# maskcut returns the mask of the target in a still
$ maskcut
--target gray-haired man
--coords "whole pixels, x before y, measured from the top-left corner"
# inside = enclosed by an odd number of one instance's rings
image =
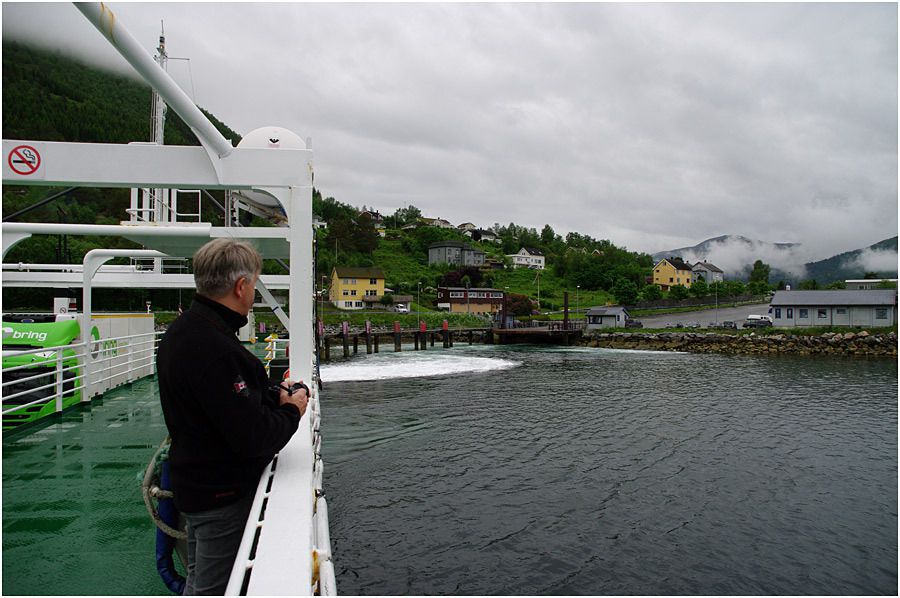
[[[241,345],[235,334],[246,323],[263,263],[260,254],[249,244],[229,239],[217,239],[201,247],[194,255],[193,268],[197,294],[189,310],[173,322],[160,342],[156,359],[162,407],[172,442],[169,454],[170,471],[175,504],[186,516],[188,535],[188,574],[184,595],[223,595],[244,530],[257,483],[266,465],[294,434],[307,405],[306,391],[271,390],[262,362]]]

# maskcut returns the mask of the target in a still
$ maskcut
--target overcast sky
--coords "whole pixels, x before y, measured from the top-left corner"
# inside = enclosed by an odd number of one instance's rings
[[[898,81],[897,6],[893,4],[366,4],[114,3],[109,4],[119,19],[152,53],[164,19],[169,55],[190,58],[192,63],[170,62],[171,75],[203,106],[242,135],[263,125],[280,125],[314,141],[317,189],[349,205],[375,207],[385,214],[412,203],[426,215],[485,227],[512,222],[539,230],[547,223],[559,234],[575,231],[649,253],[696,243],[726,233],[773,242],[800,242],[810,259],[820,259],[898,234]],[[132,70],[72,4],[3,3],[3,39],[29,40],[129,74]]]

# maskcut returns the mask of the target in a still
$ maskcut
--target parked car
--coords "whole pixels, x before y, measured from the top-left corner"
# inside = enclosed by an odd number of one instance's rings
[[[773,323],[767,319],[749,319],[745,321],[742,327],[746,329],[749,328],[761,328],[772,327]]]
[[[732,321],[724,321],[717,324],[716,323],[710,324],[707,326],[711,329],[737,329],[737,325]]]
[[[643,324],[640,320],[632,319],[627,319],[625,323],[625,328],[643,328]]]
[[[395,308],[396,312],[401,313],[408,314],[410,310],[409,311],[409,307],[405,304],[401,303],[398,303]]]
[[[701,327],[700,323],[697,321],[690,321],[692,322],[688,322],[685,326],[687,328],[693,329],[697,329]]]

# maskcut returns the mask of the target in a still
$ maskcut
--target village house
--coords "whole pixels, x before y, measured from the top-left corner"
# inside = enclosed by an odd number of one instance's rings
[[[492,231],[483,229],[473,229],[469,230],[465,230],[464,234],[476,241],[499,243],[500,239]]]
[[[383,271],[379,268],[335,267],[332,272],[329,293],[329,301],[336,307],[347,310],[364,309],[366,298],[381,298],[385,292],[385,277]]]
[[[898,279],[852,279],[848,280],[845,280],[846,290],[866,290],[884,288],[881,287],[882,283],[892,283],[896,287]]]
[[[595,330],[603,328],[624,328],[626,322],[630,317],[626,309],[620,306],[613,306],[611,307],[593,307],[587,310],[586,317],[585,332],[589,332]]]
[[[538,250],[534,248],[522,247],[518,253],[514,254],[506,254],[511,261],[514,268],[522,267],[541,270],[545,269],[545,256]]]
[[[680,258],[669,258],[660,260],[653,268],[653,279],[652,283],[659,286],[661,290],[665,291],[669,290],[672,286],[681,285],[687,288],[691,287],[693,274],[691,266]]]
[[[444,309],[452,313],[489,314],[494,314],[503,310],[504,298],[504,291],[492,288],[439,287],[437,291],[437,309]]]
[[[897,321],[897,291],[890,289],[885,290],[821,290],[777,291],[772,299],[770,304],[774,327],[845,326],[867,326],[884,327],[893,326]]]
[[[436,264],[447,264],[463,266],[472,266],[479,267],[485,264],[485,253],[458,241],[439,241],[429,245],[428,254],[428,261],[429,265]]]
[[[713,264],[703,261],[695,263],[691,268],[692,272],[692,283],[695,283],[699,280],[704,280],[707,284],[711,284],[724,281],[724,271]]]
[[[476,229],[477,228],[474,224],[470,222],[468,222],[457,225],[457,229],[464,233],[468,231],[471,231]]]

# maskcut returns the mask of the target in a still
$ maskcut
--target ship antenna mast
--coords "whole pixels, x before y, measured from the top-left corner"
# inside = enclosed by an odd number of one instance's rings
[[[152,96],[152,136],[151,141],[159,145],[164,145],[164,132],[165,118],[167,107],[157,91],[154,88]],[[159,39],[159,45],[157,49],[157,54],[154,58],[163,70],[167,70],[167,66],[168,56],[166,52],[165,43],[164,23],[161,20],[161,33]]]

